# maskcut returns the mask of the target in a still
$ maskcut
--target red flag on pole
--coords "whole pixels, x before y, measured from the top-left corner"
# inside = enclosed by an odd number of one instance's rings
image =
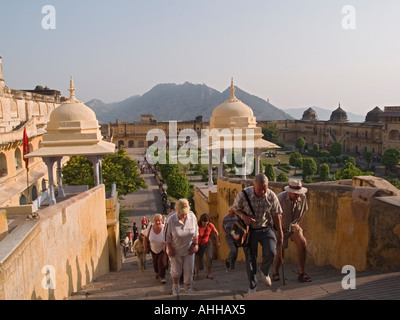
[[[29,146],[29,141],[26,130],[26,127],[24,127],[23,140],[23,159],[25,162],[26,168],[28,172],[29,170],[28,166],[29,162],[29,159],[24,156],[30,153]]]

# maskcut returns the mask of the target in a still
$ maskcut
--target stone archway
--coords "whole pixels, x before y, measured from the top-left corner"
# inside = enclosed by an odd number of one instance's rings
[[[27,199],[25,195],[21,195],[19,202],[20,205],[26,205],[27,203]]]
[[[21,168],[22,168],[22,157],[21,150],[18,148],[17,147],[14,154],[15,160],[15,167],[17,170]]]
[[[36,200],[38,197],[38,195],[36,186],[33,186],[32,191],[32,201]]]
[[[6,157],[4,153],[0,153],[0,177],[5,176],[8,174],[7,161]]]

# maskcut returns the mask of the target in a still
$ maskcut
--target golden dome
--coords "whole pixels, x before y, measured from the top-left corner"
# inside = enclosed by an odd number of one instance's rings
[[[93,110],[86,106],[82,102],[76,103],[67,102],[62,104],[53,111],[50,115],[49,121],[52,123],[56,122],[79,121],[97,121],[96,116]]]
[[[230,98],[215,108],[210,119],[210,127],[215,128],[245,127],[251,127],[256,125],[256,123],[253,111],[249,106],[244,103],[235,97],[235,90],[232,78],[231,85],[231,94]]]

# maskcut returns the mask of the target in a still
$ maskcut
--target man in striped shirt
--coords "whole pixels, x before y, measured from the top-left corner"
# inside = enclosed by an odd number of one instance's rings
[[[257,286],[257,281],[256,277],[257,269],[257,265],[258,243],[260,243],[262,248],[262,262],[259,269],[262,280],[265,285],[271,286],[271,280],[269,274],[270,267],[273,263],[276,253],[276,246],[283,244],[283,235],[281,223],[282,215],[282,209],[277,196],[272,190],[268,189],[268,178],[263,174],[256,174],[253,186],[244,189],[248,196],[253,210],[251,209],[243,191],[238,193],[233,205],[235,212],[246,224],[250,226],[250,239],[248,246],[243,247],[245,254],[246,266],[249,283],[248,293],[255,293]],[[275,236],[272,225],[273,223],[277,231]]]

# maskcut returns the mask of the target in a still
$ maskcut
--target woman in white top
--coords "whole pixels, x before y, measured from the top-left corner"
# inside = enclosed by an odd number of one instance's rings
[[[171,274],[173,282],[172,294],[178,295],[180,291],[179,283],[179,279],[183,270],[185,290],[189,293],[192,289],[191,288],[194,265],[194,254],[198,249],[198,229],[197,218],[191,210],[187,199],[181,199],[176,202],[175,211],[168,219],[164,233],[165,233],[165,240],[171,264]]]
[[[161,279],[161,283],[164,284],[166,283],[165,275],[167,267],[167,260],[166,249],[164,241],[164,230],[163,219],[162,215],[157,213],[153,219],[153,224],[146,230],[145,237],[147,238],[144,242],[146,245],[148,238],[150,245],[150,251],[152,255],[153,261],[153,267],[156,274],[156,279]],[[146,251],[148,248],[145,248]]]

